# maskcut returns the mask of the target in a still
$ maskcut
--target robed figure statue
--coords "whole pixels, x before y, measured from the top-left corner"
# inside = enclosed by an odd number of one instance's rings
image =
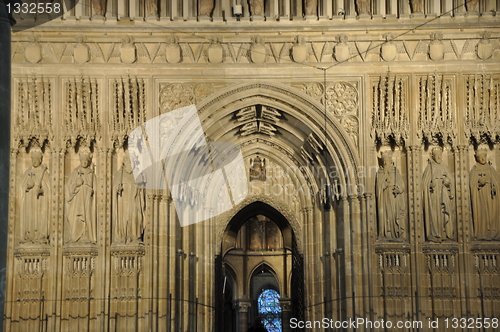
[[[87,243],[95,244],[97,241],[96,228],[96,197],[95,192],[96,178],[93,165],[91,151],[87,148],[81,148],[79,153],[80,159],[80,165],[71,173],[66,186],[66,218],[68,227],[67,238],[68,243]]]
[[[429,164],[424,171],[422,187],[423,185],[424,214],[426,234],[427,241],[438,242],[455,240],[455,229],[454,224],[455,220],[454,191],[451,173],[446,165],[442,163],[442,154],[443,150],[440,148],[434,148],[431,153],[432,158],[429,160]]]
[[[404,192],[405,192],[405,183],[398,169],[393,165],[391,152],[384,152],[382,155],[382,166],[377,173],[376,182],[376,193],[379,229],[379,238],[390,240],[402,240],[406,224],[406,204]]]
[[[141,174],[136,182],[131,165],[130,157],[126,153],[122,166],[114,176],[113,181],[113,229],[113,242],[116,244],[138,244],[142,243],[146,205],[145,190],[145,180],[143,175]]]
[[[499,216],[500,208],[500,202],[498,190],[499,186],[499,178],[495,170],[491,164],[487,163],[487,150],[478,150],[476,153],[476,159],[477,163],[472,169],[470,173],[470,185],[474,232],[475,238],[479,240],[500,240],[500,234],[499,230],[500,222]]]
[[[38,148],[33,148],[31,151],[32,166],[26,172],[23,177],[21,182],[22,198],[20,213],[20,218],[22,243],[31,243],[42,244],[48,242],[49,230],[48,232],[50,197],[49,192],[50,188],[49,181],[49,176],[46,165],[42,164],[43,158],[42,151]]]

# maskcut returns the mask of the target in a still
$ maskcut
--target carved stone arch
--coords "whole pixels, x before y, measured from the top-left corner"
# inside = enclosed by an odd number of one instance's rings
[[[254,277],[258,275],[259,271],[266,271],[272,274],[276,282],[276,286],[271,288],[277,291],[280,295],[282,292],[283,284],[284,280],[280,280],[279,274],[276,272],[276,268],[269,262],[263,262],[255,266],[248,275],[251,277],[247,281],[247,285],[245,285],[251,297],[256,299],[258,295],[256,294],[252,294],[252,282]]]
[[[248,218],[242,217],[235,222],[232,221],[237,219],[237,215],[244,216],[256,214],[250,210],[257,206],[264,207],[265,211],[260,213],[265,215],[272,219],[279,227],[284,237],[284,246],[291,245],[294,240],[299,253],[303,253],[303,248],[301,243],[302,233],[302,227],[297,219],[284,202],[266,195],[248,195],[246,198],[232,209],[224,213],[217,216],[216,223],[217,239],[215,253],[223,255],[225,254],[223,239],[228,235],[236,237],[238,230]],[[290,227],[290,233],[284,231],[287,226],[285,223]],[[293,236],[294,237],[285,239],[285,236]],[[273,215],[268,215],[268,212]]]
[[[324,138],[324,106],[302,92],[286,86],[274,83],[263,82],[257,83],[253,82],[232,86],[222,90],[196,104],[200,114],[200,118],[205,128],[215,125],[220,118],[228,115],[244,105],[254,104],[258,101],[264,102],[279,102],[281,111],[292,115],[304,123],[319,137]],[[330,156],[339,167],[340,179],[346,178],[349,185],[357,185],[361,183],[356,171],[359,159],[356,153],[357,149],[351,142],[348,135],[337,120],[328,115],[327,120],[327,139],[326,146]]]
[[[224,264],[225,273],[229,275],[231,279],[233,294],[234,299],[235,299],[241,296],[240,292],[239,285],[238,281],[240,280],[241,276],[239,276],[236,270],[230,263],[226,262]]]

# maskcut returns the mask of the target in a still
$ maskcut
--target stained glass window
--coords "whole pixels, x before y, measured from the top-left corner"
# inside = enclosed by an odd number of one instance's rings
[[[279,304],[279,300],[280,296],[278,292],[274,290],[270,289],[264,289],[258,298],[258,310],[259,314],[263,319],[263,323],[269,332],[282,332],[282,309]]]

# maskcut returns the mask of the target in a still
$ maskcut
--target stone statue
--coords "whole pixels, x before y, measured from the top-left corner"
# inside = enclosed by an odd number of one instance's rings
[[[478,11],[479,4],[479,0],[465,0],[465,4],[467,12],[477,13]]]
[[[405,185],[404,181],[398,169],[393,165],[392,158],[392,153],[386,152],[382,154],[382,166],[377,173],[376,182],[376,193],[379,228],[379,237],[382,238],[392,240],[402,239],[406,225],[406,212]]]
[[[250,159],[250,165],[251,165],[249,173],[250,177],[250,181],[255,181],[253,180],[261,181],[265,181],[266,179],[266,162],[265,158],[261,159],[258,155],[254,160]]]
[[[104,16],[106,12],[106,8],[107,2],[106,0],[92,0],[92,16]]]
[[[452,177],[451,173],[446,165],[442,163],[442,148],[434,148],[431,153],[432,157],[424,172],[423,179],[423,199],[426,236],[428,241],[436,242],[440,242],[448,240],[455,240],[455,230],[454,226],[455,218],[455,213]]]
[[[487,150],[478,150],[476,153],[476,159],[477,163],[472,169],[470,173],[470,183],[471,199],[474,228],[474,232],[476,239],[483,240],[500,240],[500,234],[499,230],[500,222],[499,216],[500,208],[500,202],[498,193],[499,183],[499,178],[495,170],[491,164],[487,163]]]
[[[114,176],[113,183],[113,204],[112,208],[113,218],[113,242],[125,244],[138,244],[142,242],[144,227],[145,208],[146,204],[145,189],[145,180],[141,174],[140,179],[141,183],[137,183],[134,177],[131,164],[130,157],[127,152],[124,158],[122,166]]]
[[[413,14],[422,13],[424,12],[424,0],[410,0],[410,5],[411,11]]]
[[[22,193],[22,201],[20,213],[22,240],[23,243],[47,243],[49,234],[48,228],[49,222],[49,213],[50,199],[49,192],[50,188],[49,181],[49,176],[46,165],[42,164],[43,158],[42,151],[38,148],[33,148],[31,151],[32,166],[27,170],[22,179],[21,185]]]
[[[317,14],[317,9],[318,1],[316,0],[305,0],[304,3],[304,11],[306,16],[316,16]]]
[[[199,16],[203,16],[210,17],[212,13],[214,6],[214,1],[212,0],[199,0],[198,5],[198,14]]]
[[[263,16],[264,14],[264,0],[249,0],[250,11],[252,16]]]
[[[355,0],[357,13],[358,15],[369,14],[370,14],[371,10],[370,9],[370,0]]]
[[[145,11],[146,17],[154,17],[158,16],[158,0],[146,0],[145,3]]]
[[[96,200],[95,189],[96,177],[94,172],[94,168],[92,164],[92,154],[88,148],[81,148],[79,153],[80,159],[80,165],[71,174],[66,185],[66,217],[68,229],[67,238],[67,243],[90,243],[94,244],[97,242],[96,229]]]

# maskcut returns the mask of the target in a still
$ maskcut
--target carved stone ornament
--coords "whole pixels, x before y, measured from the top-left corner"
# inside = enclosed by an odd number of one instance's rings
[[[25,51],[25,56],[27,61],[33,64],[35,64],[41,61],[42,59],[42,48],[40,44],[36,39],[37,38],[33,37],[31,42],[26,46]]]
[[[395,43],[391,41],[393,38],[392,34],[389,33],[385,35],[386,41],[381,47],[381,56],[383,60],[388,62],[393,61],[396,59],[397,53],[397,47]]]
[[[120,57],[122,62],[128,64],[134,63],[136,61],[137,57],[137,50],[130,36],[126,36],[123,40],[120,50]]]
[[[267,53],[266,48],[261,37],[259,36],[255,36],[252,44],[250,47],[249,53],[250,59],[253,63],[260,64],[265,62],[267,57]]]
[[[158,0],[145,0],[145,16],[148,17],[153,17],[153,18],[158,16]]]
[[[180,45],[178,44],[178,40],[176,36],[171,36],[167,38],[167,40],[165,52],[165,57],[167,62],[173,64],[180,63],[182,60],[182,51]]]
[[[338,35],[337,38],[338,43],[335,45],[334,50],[334,57],[336,61],[340,62],[347,61],[350,57],[350,49],[348,43],[348,36],[346,35]]]
[[[431,41],[429,44],[429,56],[431,60],[435,61],[439,61],[444,59],[445,48],[443,43],[442,40],[443,36],[442,33],[432,33],[431,36]]]
[[[467,13],[476,13],[478,12],[479,4],[479,0],[464,0],[465,2],[465,6],[467,10]]]
[[[88,45],[87,45],[83,42],[83,38],[79,38],[78,43],[74,45],[73,52],[73,57],[76,63],[81,64],[87,63],[90,59],[90,49]]]
[[[358,95],[356,87],[350,83],[346,82],[338,82],[327,86],[326,91],[326,98],[327,108],[336,115],[353,114],[355,115],[355,111],[357,110],[358,102]]]
[[[481,60],[485,60],[490,59],[493,53],[493,45],[489,39],[488,39],[490,35],[491,34],[486,31],[482,33],[482,38],[479,42],[477,46],[477,55]]]
[[[306,46],[304,37],[299,35],[295,38],[295,42],[293,46],[292,47],[292,57],[295,62],[300,63],[305,62],[307,59],[308,52],[307,51],[307,46]]]
[[[356,6],[356,10],[358,15],[366,15],[371,13],[371,7],[370,9],[371,1],[369,0],[355,0]]]
[[[215,37],[212,41],[208,48],[207,53],[208,59],[210,63],[214,64],[218,64],[223,62],[224,56],[224,50],[220,42],[219,38]]]

